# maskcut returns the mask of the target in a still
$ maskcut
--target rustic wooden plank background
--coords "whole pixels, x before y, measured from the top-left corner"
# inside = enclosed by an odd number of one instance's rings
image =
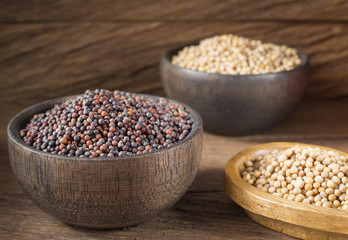
[[[132,1],[113,1],[109,0],[95,1],[45,1],[41,0],[27,1],[0,0],[0,91],[1,111],[5,110],[4,106],[12,106],[6,109],[7,113],[0,121],[3,127],[15,113],[28,106],[46,99],[66,95],[80,93],[89,88],[121,89],[130,91],[164,95],[159,75],[159,55],[165,50],[179,44],[222,33],[233,33],[262,40],[288,44],[300,49],[310,56],[312,73],[308,90],[307,99],[324,99],[343,98],[348,95],[348,1],[270,1],[223,1],[219,0],[193,1],[174,0],[166,1],[142,0]]]
[[[312,20],[327,21],[348,20],[347,12],[348,4],[346,0],[318,0],[312,1],[290,0],[265,0],[261,1],[253,0],[233,0],[229,1],[217,0],[192,0],[188,1],[178,0],[157,1],[155,0],[140,0],[126,1],[104,0],[95,1],[91,0],[60,1],[48,0],[17,1],[9,0],[2,0],[0,4],[0,20],[12,22],[15,21],[58,21],[103,20],[110,21],[115,20],[130,21],[159,20],[186,21],[198,20],[200,21],[223,20],[289,20],[293,21],[300,20]]]
[[[102,232],[105,237],[140,238],[144,235],[159,239],[168,237],[177,238],[180,231],[182,238],[192,239],[200,233],[211,238],[245,237],[244,239],[291,238],[273,232],[254,223],[227,197],[222,188],[223,168],[228,158],[243,148],[259,143],[273,141],[301,141],[335,147],[347,151],[348,130],[345,126],[348,120],[346,112],[348,90],[348,0],[323,0],[311,1],[293,0],[235,1],[213,0],[172,0],[164,1],[146,0],[122,1],[102,0],[98,1],[84,0],[36,0],[30,1],[0,0],[0,154],[0,238],[14,237],[18,239],[39,237],[72,238],[94,238],[100,236],[100,232],[74,229],[55,220],[35,207],[20,190],[9,167],[6,146],[6,124],[21,109],[47,99],[79,93],[88,88],[122,89],[128,91],[164,95],[159,73],[159,56],[165,49],[217,34],[232,33],[267,41],[287,44],[298,48],[309,55],[312,73],[305,102],[294,116],[282,125],[264,134],[245,138],[228,138],[205,134],[202,167],[190,191],[173,209],[138,227],[124,230]],[[241,235],[234,235],[237,229]]]

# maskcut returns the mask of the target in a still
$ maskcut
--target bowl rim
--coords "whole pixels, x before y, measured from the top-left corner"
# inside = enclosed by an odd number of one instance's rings
[[[165,99],[170,102],[184,106],[186,110],[190,113],[193,119],[193,125],[189,134],[185,139],[177,143],[172,146],[166,148],[158,149],[156,151],[138,154],[129,155],[112,157],[72,157],[65,155],[60,155],[47,152],[40,151],[35,148],[24,143],[19,134],[15,134],[15,126],[23,122],[22,118],[28,115],[27,113],[31,111],[36,108],[38,109],[35,114],[44,112],[50,109],[56,104],[62,103],[62,102],[73,98],[79,96],[84,94],[79,94],[60,97],[47,100],[28,107],[24,109],[18,113],[12,118],[8,124],[7,129],[7,135],[11,140],[13,142],[18,145],[22,148],[34,154],[38,154],[46,156],[48,158],[54,158],[62,160],[78,161],[91,162],[118,161],[131,160],[137,158],[142,158],[148,155],[160,154],[164,152],[174,148],[178,148],[182,145],[191,140],[201,131],[203,131],[203,122],[201,117],[197,111],[191,107],[187,105],[177,101],[164,97],[148,94],[136,93],[128,92],[131,94],[139,95],[157,99]],[[8,142],[9,145],[9,139]]]
[[[230,77],[237,78],[260,78],[271,77],[269,78],[275,77],[287,73],[295,72],[302,69],[306,68],[309,64],[309,60],[308,56],[301,51],[296,48],[289,45],[284,44],[272,43],[279,46],[286,46],[292,48],[296,50],[301,60],[301,64],[292,69],[284,71],[278,72],[258,74],[230,74],[212,73],[195,70],[190,69],[182,67],[176,65],[171,62],[171,58],[175,55],[181,50],[185,47],[196,45],[198,45],[201,40],[211,37],[207,36],[199,40],[192,41],[185,44],[178,45],[165,51],[161,55],[161,60],[166,62],[171,67],[180,71],[184,71],[188,74],[200,74],[208,76],[214,76],[228,78],[232,78]],[[270,43],[272,42],[261,41],[264,43]],[[199,79],[202,80],[204,79]]]
[[[268,211],[272,204],[283,209],[283,212],[288,211],[295,211],[299,214],[305,214],[310,212],[312,213],[324,215],[331,218],[337,218],[337,221],[348,219],[348,212],[344,210],[333,208],[327,208],[310,204],[300,203],[283,198],[275,196],[259,189],[243,180],[240,174],[240,165],[237,164],[248,160],[247,156],[255,153],[261,150],[283,148],[288,148],[297,145],[313,147],[316,147],[327,150],[331,150],[348,157],[348,153],[333,148],[317,145],[294,142],[269,142],[271,143],[258,144],[245,149],[239,152],[227,161],[224,169],[225,173],[225,190],[228,194],[230,198],[243,208],[253,213],[279,221],[287,222],[298,226],[301,219],[293,219],[285,217],[278,217],[271,216],[274,211]],[[246,203],[233,196],[236,191],[241,191],[245,196],[249,195],[253,197],[248,199]],[[308,222],[302,223],[302,226],[306,227],[336,232],[333,229],[323,229],[319,227],[315,228],[314,226],[316,221],[312,222]],[[258,203],[258,206],[252,207],[248,202]],[[262,207],[262,202],[267,202],[270,206]]]

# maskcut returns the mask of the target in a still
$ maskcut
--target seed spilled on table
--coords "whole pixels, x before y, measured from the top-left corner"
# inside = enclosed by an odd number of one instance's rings
[[[244,165],[244,169],[241,173],[243,180],[264,191],[279,197],[303,203],[326,207],[335,207],[341,209],[348,209],[348,165],[347,156],[339,155],[337,152],[304,146],[296,146],[282,151],[275,150],[272,152],[266,150],[254,159],[247,161]]]
[[[39,150],[55,154],[80,157],[111,157],[145,153],[172,146],[185,139],[190,132],[193,122],[192,118],[183,105],[171,102],[163,98],[157,98],[125,92],[117,90],[113,92],[103,89],[87,90],[83,95],[56,105],[44,113],[35,114],[26,128],[20,131],[20,135],[25,143]]]

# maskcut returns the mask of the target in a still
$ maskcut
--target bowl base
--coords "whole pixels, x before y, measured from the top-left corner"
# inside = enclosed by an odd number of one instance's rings
[[[122,230],[128,228],[135,227],[142,224],[146,221],[142,222],[125,226],[113,225],[88,225],[72,223],[62,221],[65,225],[78,229],[94,230],[105,231],[118,230]]]
[[[341,240],[348,239],[348,235],[324,231],[301,226],[281,221],[266,217],[252,212],[245,209],[244,210],[249,217],[258,223],[266,227],[279,232],[292,236],[303,239],[314,240],[323,240],[332,239]]]

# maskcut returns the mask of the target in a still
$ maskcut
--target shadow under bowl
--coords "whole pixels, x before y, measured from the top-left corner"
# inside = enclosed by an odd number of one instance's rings
[[[34,114],[43,112],[71,97],[66,97],[46,101],[28,108],[16,115],[10,122],[8,126],[8,145],[11,167],[19,184],[23,190],[39,207],[53,216],[67,223],[82,227],[106,229],[111,228],[120,228],[140,223],[149,219],[168,209],[183,196],[191,184],[199,168],[202,149],[202,122],[198,113],[189,107],[185,106],[194,121],[191,131],[185,139],[171,147],[147,153],[137,155],[118,157],[90,158],[77,158],[42,152],[25,144],[19,135],[20,130],[24,128]]]
[[[201,114],[204,124],[204,129],[215,134],[235,136],[257,134],[269,129],[284,121],[296,108],[304,96],[308,75],[308,59],[306,55],[299,51],[298,53],[301,60],[301,64],[292,70],[275,73],[248,75],[228,75],[203,72],[188,69],[177,66],[171,63],[172,57],[178,53],[178,51],[189,45],[196,45],[197,42],[178,47],[162,54],[161,59],[160,71],[162,80],[167,97],[182,102],[195,108]]]

